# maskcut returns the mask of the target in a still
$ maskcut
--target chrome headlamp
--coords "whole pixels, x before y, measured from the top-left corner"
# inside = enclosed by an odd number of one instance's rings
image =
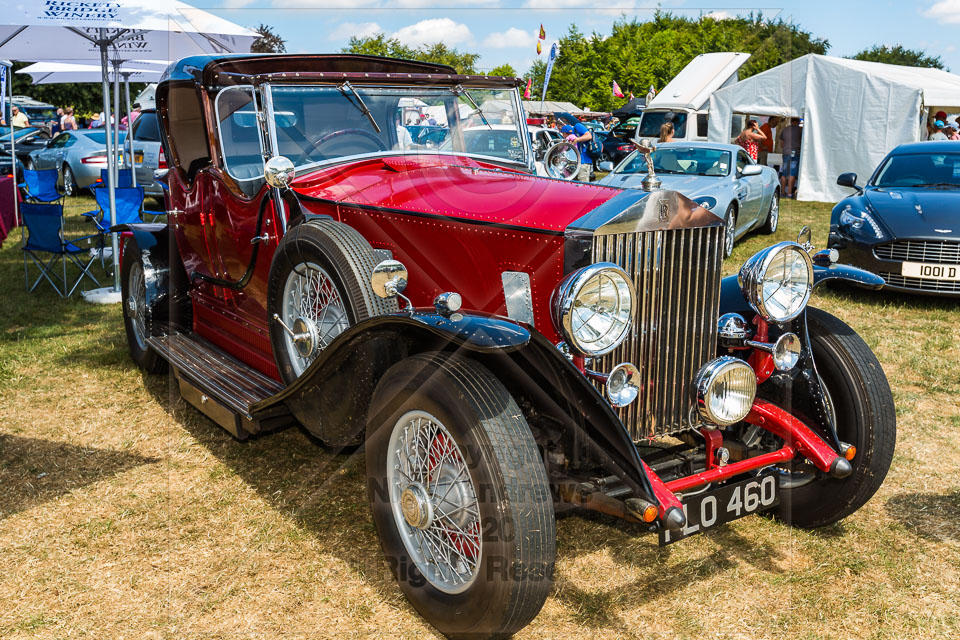
[[[745,361],[729,356],[723,356],[706,364],[699,372],[696,379],[697,408],[703,420],[709,424],[723,426],[734,424],[744,419],[751,410],[755,398],[757,384],[755,371]]]
[[[592,357],[603,355],[613,350],[627,337],[633,317],[633,308],[636,297],[634,287],[628,275],[614,263],[597,263],[573,272],[561,281],[552,300],[553,317],[556,326],[572,349],[582,355]]]
[[[791,320],[799,315],[804,309],[812,292],[813,280],[813,269],[809,254],[796,242],[781,242],[759,252],[749,259],[740,270],[738,278],[744,296],[754,310],[766,320],[779,323]]]

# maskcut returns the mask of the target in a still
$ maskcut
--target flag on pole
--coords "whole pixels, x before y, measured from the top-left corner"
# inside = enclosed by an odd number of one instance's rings
[[[529,78],[523,96],[523,98],[529,100],[531,97],[532,78]]]
[[[557,56],[558,50],[556,41],[552,46],[549,54],[546,67],[544,83],[542,91],[541,103],[544,101],[553,67]],[[539,48],[539,41],[538,46]]]
[[[622,98],[624,95],[621,90],[617,82],[614,79],[612,86],[612,91],[614,96]]]
[[[545,40],[546,36],[544,28],[542,24],[540,25],[539,38],[541,40]]]
[[[539,39],[536,44],[537,55],[538,54],[539,56],[542,52],[542,47],[541,42]]]

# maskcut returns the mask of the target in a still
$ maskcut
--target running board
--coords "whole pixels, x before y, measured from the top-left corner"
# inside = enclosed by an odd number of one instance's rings
[[[284,389],[281,384],[231,356],[209,342],[192,333],[179,333],[171,335],[147,338],[148,345],[168,362],[178,382],[181,395],[184,399],[237,438],[242,440],[253,434],[295,424],[295,420],[283,403],[273,403],[267,411],[252,412],[251,407],[272,397]]]

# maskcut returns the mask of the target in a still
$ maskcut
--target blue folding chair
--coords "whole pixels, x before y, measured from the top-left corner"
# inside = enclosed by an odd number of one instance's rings
[[[25,201],[39,203],[47,203],[58,202],[62,203],[64,196],[57,188],[57,183],[59,179],[59,173],[56,169],[38,170],[22,169],[23,181],[19,186],[25,190]]]
[[[118,173],[117,188],[128,188],[133,186],[132,173],[132,169],[128,168],[118,169]],[[101,169],[100,173],[101,177],[101,186],[107,187],[109,183],[109,169]]]
[[[144,198],[144,192],[142,187],[115,188],[115,202],[116,208],[114,225],[142,223],[141,210]],[[94,222],[97,230],[98,244],[98,250],[101,260],[101,265],[105,267],[105,263],[103,255],[106,244],[106,238],[110,232],[111,222],[109,212],[109,189],[101,187],[93,190],[98,207],[98,210],[93,211],[82,214]]]
[[[118,169],[118,173],[117,188],[127,188],[132,187],[133,182],[132,177],[132,170],[128,168],[124,169]],[[94,185],[92,190],[95,196],[99,188],[108,188],[109,182],[109,169],[100,169],[100,181]],[[98,217],[102,210],[99,208],[84,212],[80,215],[88,217]]]
[[[26,202],[20,205],[20,213],[27,230],[27,238],[23,247],[25,278],[25,286],[30,292],[34,291],[41,281],[46,279],[62,298],[70,297],[85,277],[89,278],[99,287],[100,283],[89,271],[94,260],[83,261],[81,257],[86,251],[72,242],[64,241],[64,231],[63,204],[32,203]],[[67,278],[67,264],[69,260],[81,270],[72,286]],[[40,274],[31,286],[30,281],[28,257],[39,270]],[[62,264],[62,275],[54,272],[58,262]],[[49,259],[45,259],[45,255],[50,255]]]

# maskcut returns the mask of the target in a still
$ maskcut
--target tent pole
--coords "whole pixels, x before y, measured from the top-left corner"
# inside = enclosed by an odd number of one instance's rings
[[[132,130],[132,124],[133,124],[130,93],[129,72],[123,74],[124,79],[127,123],[126,145],[128,150],[128,158],[131,169],[131,178],[133,187],[137,187],[136,168],[136,163],[135,152],[133,147]]]
[[[112,117],[114,141],[114,148],[117,152],[110,158],[113,168],[113,173],[112,184],[119,184],[119,171],[120,169],[117,156],[120,149],[119,136],[120,110],[120,91],[119,72],[120,60],[114,60],[114,91],[113,95],[114,105]],[[114,291],[120,292],[120,274],[119,263],[118,238],[115,232],[112,239],[113,254],[112,258],[114,273]]]
[[[111,226],[115,224],[116,217],[115,213],[116,209],[115,179],[111,177],[112,173],[110,168],[115,164],[115,157],[112,144],[109,112],[110,108],[109,85],[108,79],[109,75],[108,46],[105,29],[101,28],[98,43],[101,53],[102,87],[103,94],[102,103],[104,114],[105,143],[108,163],[108,173],[109,215]],[[111,245],[113,254],[114,270],[114,290],[119,292],[119,271],[117,266],[118,243],[116,233],[111,233]]]
[[[16,173],[17,169],[17,158],[15,152],[15,143],[14,130],[12,124],[13,84],[13,63],[5,64],[6,69],[5,73],[9,95],[9,101],[11,112],[10,137],[11,166],[13,178],[14,223],[21,227],[22,244],[25,244],[25,232],[19,217],[17,177]],[[6,112],[3,115],[5,118]]]

